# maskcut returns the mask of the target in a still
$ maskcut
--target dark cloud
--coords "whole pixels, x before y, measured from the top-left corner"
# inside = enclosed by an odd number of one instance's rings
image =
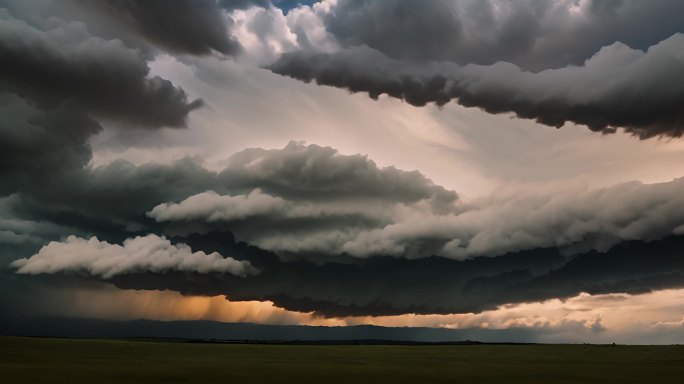
[[[418,171],[404,171],[391,167],[379,168],[373,161],[362,155],[341,155],[335,148],[291,142],[282,149],[267,150],[258,148],[248,149],[239,152],[229,158],[227,167],[220,173],[220,178],[229,183],[234,191],[250,191],[258,187],[267,192],[292,199],[305,200],[331,200],[363,198],[377,198],[385,201],[414,202],[425,199],[433,199],[436,204],[447,204],[459,198],[457,194],[433,183]]]
[[[417,63],[390,59],[378,51],[366,47],[354,48],[333,53],[322,53],[306,51],[286,53],[270,67],[273,72],[306,81],[343,88],[353,92],[367,92],[373,99],[383,94],[405,100],[412,105],[421,106],[431,102],[441,105],[453,100],[464,106],[480,108],[489,113],[512,113],[521,118],[533,119],[542,124],[559,127],[568,122],[584,125],[595,131],[614,132],[618,126],[639,137],[665,136],[680,137],[684,132],[684,118],[680,104],[684,97],[684,83],[682,73],[684,66],[684,34],[676,34],[644,51],[632,49],[620,43],[604,47],[581,66],[573,66],[536,73],[526,72],[513,64],[500,62],[489,66],[473,65],[462,66],[446,62]]]
[[[52,109],[62,106],[84,109],[98,117],[120,120],[139,126],[168,126],[175,127],[184,126],[188,113],[202,104],[200,100],[189,101],[186,93],[169,81],[156,76],[150,77],[147,63],[136,50],[130,49],[117,40],[106,40],[90,36],[79,23],[60,24],[52,28],[41,30],[14,18],[6,12],[0,14],[0,55],[4,58],[0,64],[0,80],[5,88],[35,102],[43,109]]]
[[[217,176],[217,189],[197,194],[178,202],[165,202],[150,209],[148,216],[166,224],[166,230],[176,233],[186,233],[199,230],[226,229],[233,231],[243,240],[274,250],[296,253],[318,252],[334,256],[341,252],[342,242],[351,240],[365,231],[384,227],[395,222],[397,214],[416,210],[437,214],[446,214],[456,211],[457,194],[435,184],[417,171],[404,171],[391,167],[381,168],[363,155],[341,155],[334,148],[290,142],[285,148],[276,150],[246,149],[232,156],[225,167]],[[361,250],[364,255],[373,251]],[[421,254],[429,251],[421,249]]]
[[[9,93],[0,93],[0,115],[4,118],[0,119],[0,173],[2,180],[0,187],[0,197],[22,189],[32,183],[62,178],[68,170],[79,170],[87,164],[91,156],[91,150],[86,143],[90,136],[100,131],[101,127],[97,122],[80,112],[66,107],[60,107],[44,112],[33,107],[25,100]]]
[[[191,295],[227,295],[231,301],[268,300],[285,309],[308,312],[312,311],[324,316],[394,315],[408,313],[437,314],[482,312],[505,304],[573,297],[582,292],[593,294],[618,293],[640,294],[660,289],[684,287],[684,266],[678,251],[684,244],[683,237],[671,237],[655,242],[625,242],[605,253],[593,251],[569,257],[564,256],[554,249],[542,249],[508,254],[493,258],[481,258],[459,261],[436,257],[414,260],[381,257],[324,264],[307,261],[282,261],[274,254],[234,241],[228,232],[177,238],[190,245],[194,251],[215,252],[251,262],[261,273],[240,279],[229,275],[168,272],[163,274],[147,273],[120,274],[107,280],[124,289],[168,289]]]
[[[226,295],[232,300],[270,300],[280,307],[328,316],[479,312],[505,304],[575,296],[580,293],[640,293],[684,286],[680,256],[684,218],[681,190],[684,179],[655,185],[630,183],[595,191],[522,194],[463,203],[456,193],[435,184],[419,172],[379,167],[364,155],[343,156],[332,148],[292,142],[281,150],[247,149],[232,156],[221,171],[210,171],[195,160],[136,165],[120,160],[94,168],[89,140],[108,119],[123,123],[121,127],[183,127],[189,112],[201,104],[169,81],[149,75],[150,52],[130,47],[128,38],[98,37],[91,29],[94,18],[84,24],[52,18],[18,20],[9,10],[0,10],[0,114],[0,261],[34,257],[14,264],[24,273],[55,274],[54,281],[106,281],[126,289],[171,289],[185,294]],[[498,9],[503,3],[465,2],[472,19],[450,14],[451,3],[433,2],[416,12],[414,2],[363,3],[355,14],[349,2],[339,1],[326,21],[329,29],[349,48],[335,53],[291,52],[271,66],[274,72],[377,96],[385,94],[416,104],[457,102],[493,113],[511,112],[555,127],[571,121],[607,133],[620,126],[641,137],[683,135],[681,102],[684,98],[684,35],[676,34],[660,42],[669,24],[634,44],[657,43],[644,52],[616,42],[590,57],[579,49],[555,63],[535,54],[536,46],[559,40],[540,40],[551,5],[527,3]],[[112,1],[96,3],[114,23],[130,26],[142,38],[174,53],[234,55],[239,50],[220,7],[238,9],[247,3],[183,2],[167,8],[163,2]],[[619,19],[638,2],[591,3],[587,14]],[[114,255],[134,263],[116,271],[95,269],[93,263]],[[497,25],[493,40],[472,39],[472,22]],[[529,73],[526,69],[572,63],[588,58],[583,64]],[[227,264],[237,277],[205,266]],[[0,277],[0,286],[12,286],[16,275]],[[497,51],[512,63],[496,62],[490,51]],[[386,7],[393,7],[387,19],[373,20]],[[167,250],[153,260],[145,258],[161,248]],[[246,273],[245,265],[253,265],[260,274]],[[452,41],[465,45],[445,51]],[[173,236],[174,246],[159,236]],[[107,34],[122,30],[113,24]],[[140,243],[133,253],[126,246]],[[410,32],[422,28],[422,37]]]
[[[415,206],[430,212],[453,212],[457,194],[433,183],[419,172],[402,171],[392,167],[380,168],[363,155],[344,156],[332,148],[291,143],[281,150],[249,149],[235,154],[221,172],[211,172],[192,159],[186,159],[167,165],[151,163],[137,166],[124,161],[116,161],[101,167],[89,167],[90,150],[83,140],[73,144],[51,147],[59,156],[63,150],[73,151],[73,162],[52,162],[50,157],[43,166],[36,162],[25,162],[36,167],[34,175],[7,159],[8,179],[14,182],[13,188],[8,184],[6,193],[21,192],[10,204],[16,214],[26,220],[48,219],[78,228],[106,240],[120,242],[129,236],[163,230],[180,233],[234,226],[241,237],[255,241],[279,234],[284,234],[283,242],[291,244],[306,236],[314,247],[317,233],[330,232],[344,228],[353,231],[380,227],[391,223],[394,212],[404,206]],[[214,212],[217,219],[215,223],[205,217],[208,211]],[[163,222],[165,228],[146,215]],[[53,130],[42,133],[50,138]]]
[[[106,280],[126,289],[172,289],[186,294],[227,295],[232,300],[270,300],[287,309],[316,312],[324,316],[478,312],[504,304],[573,296],[579,293],[641,292],[682,286],[681,265],[676,255],[682,238],[659,239],[681,229],[682,221],[677,197],[682,180],[655,185],[632,183],[579,195],[571,191],[572,199],[549,196],[504,196],[499,200],[460,204],[455,193],[435,185],[420,173],[380,167],[362,155],[343,156],[332,148],[292,143],[280,150],[247,149],[231,157],[223,171],[213,172],[188,159],[170,165],[148,164],[137,166],[120,160],[96,169],[87,165],[91,156],[86,137],[100,127],[90,119],[65,125],[74,130],[72,135],[53,135],[57,132],[71,132],[62,128],[60,110],[42,112],[16,96],[5,96],[8,121],[2,126],[8,153],[17,148],[28,155],[35,148],[37,162],[4,162],[3,177],[16,183],[5,202],[14,222],[4,223],[4,243],[16,242],[18,234],[34,233],[36,237],[22,252],[35,252],[39,245],[69,234],[96,235],[110,243],[120,243],[139,234],[174,232],[173,226],[164,227],[144,215],[156,206],[179,219],[184,235],[173,241],[189,244],[193,252],[216,253],[253,264],[261,273],[238,280],[221,274],[165,273],[124,273]],[[208,230],[185,221],[188,217],[213,229],[253,228],[254,234],[271,235],[280,231],[281,238],[297,245],[319,240],[320,231],[328,231],[331,239],[340,238],[340,229],[359,228],[368,259],[347,256],[344,249],[331,248],[334,259],[316,249],[286,250],[277,254],[231,240],[231,234],[187,235]],[[466,255],[500,255],[460,261],[437,257],[411,259],[386,256],[388,241],[402,245],[400,255],[411,257],[439,255],[446,244],[470,249]],[[274,208],[263,204],[248,205],[250,193],[278,201]],[[564,256],[555,246],[581,245],[574,256]],[[3,245],[0,250],[6,260],[17,245]],[[219,206],[207,203],[207,190],[213,190]],[[475,225],[465,228],[448,221],[455,218]],[[628,239],[657,240],[649,244],[638,242],[615,244]],[[375,238],[372,234],[389,227],[389,236]],[[607,253],[585,252],[587,248],[610,248]],[[50,230],[36,228],[38,222],[55,224]],[[393,233],[400,218],[406,230]],[[402,216],[403,208],[423,216]],[[68,161],[55,162],[50,152]],[[511,255],[510,249],[528,249]],[[32,255],[12,253],[13,258]],[[207,214],[217,215],[213,224]],[[27,131],[35,140],[26,140]]]
[[[46,17],[38,11],[35,19],[24,14],[28,21],[16,19],[4,8],[0,13],[0,52],[5,59],[0,64],[0,82],[4,86],[0,98],[0,111],[3,117],[0,127],[0,196],[12,196],[6,203],[8,215],[29,222],[54,222],[72,229],[85,228],[85,231],[115,233],[142,227],[134,221],[152,206],[168,199],[177,199],[214,187],[205,181],[211,173],[190,161],[180,162],[171,166],[152,165],[137,167],[125,162],[114,162],[104,167],[94,169],[88,166],[92,156],[89,139],[102,130],[101,121],[115,120],[120,130],[184,126],[188,113],[202,103],[198,100],[190,102],[185,92],[168,81],[150,74],[146,58],[137,50],[129,48],[117,39],[107,40],[92,36],[82,23]],[[176,188],[164,189],[162,183],[175,182]],[[194,182],[199,189],[187,189]],[[53,240],[57,234],[52,233],[46,240]]]
[[[210,191],[197,194],[178,202],[160,204],[149,211],[148,216],[165,225],[167,231],[178,234],[216,230],[228,230],[236,234],[239,239],[283,255],[290,253],[301,256],[310,253],[332,257],[347,254],[357,257],[370,257],[379,255],[416,258],[434,255],[458,259],[482,256],[497,256],[509,252],[554,247],[573,253],[595,250],[604,251],[625,240],[654,240],[684,232],[684,203],[679,192],[684,185],[684,179],[654,184],[631,182],[594,190],[576,187],[529,191],[511,191],[472,201],[457,201],[456,195],[417,178],[406,187],[430,187],[432,191],[410,201],[402,200],[402,193],[397,190],[386,196],[378,197],[371,188],[362,195],[361,166],[347,176],[360,186],[357,194],[338,196],[334,193],[324,196],[313,195],[306,199],[297,199],[295,194],[262,191],[269,183],[250,184],[250,192],[240,191],[240,178],[227,179],[224,185],[232,185],[228,195]],[[286,164],[280,157],[293,149],[287,148],[272,155],[279,167]],[[390,185],[383,177],[365,185],[385,186]],[[323,162],[318,162],[321,175],[332,175],[334,166],[324,173]],[[250,163],[255,167],[269,167],[265,159]],[[278,180],[278,173],[269,173],[269,182]],[[312,187],[298,195],[306,195],[317,191]],[[309,181],[317,172],[302,173]],[[338,156],[340,162],[354,158]],[[259,170],[253,169],[253,174],[258,181]],[[233,170],[238,163],[227,167]],[[296,176],[287,178],[296,182]]]
[[[215,0],[189,0],[175,1],[170,7],[168,1],[160,0],[104,0],[97,3],[104,11],[117,18],[124,24],[134,29],[153,43],[173,52],[201,55],[209,54],[214,51],[227,55],[237,55],[241,50],[241,46],[230,34],[231,20],[223,15],[219,6]],[[252,2],[244,1],[223,1],[220,5],[241,8]]]
[[[102,167],[94,168],[89,166],[92,154],[88,141],[91,136],[101,130],[100,125],[80,109],[61,106],[54,109],[39,110],[26,100],[14,95],[5,93],[0,95],[0,111],[3,117],[0,126],[0,196],[11,196],[3,201],[8,217],[37,222],[53,222],[71,228],[81,228],[89,233],[104,231],[110,234],[122,234],[144,227],[139,220],[152,221],[145,218],[144,213],[155,205],[165,201],[173,201],[215,187],[215,173],[210,172],[191,160],[183,160],[171,165],[152,164],[137,166],[124,161],[116,161]],[[114,239],[123,240],[117,235]]]
[[[157,204],[168,199],[182,198],[183,182],[177,182],[175,192],[156,195],[150,190],[165,191],[160,185],[170,179],[163,169],[150,170],[153,166],[137,168],[125,162],[117,162],[95,170],[88,166],[92,158],[90,138],[102,131],[101,121],[115,120],[120,130],[130,132],[130,128],[184,127],[187,114],[199,105],[199,101],[189,102],[184,91],[162,78],[150,76],[146,58],[137,50],[127,48],[119,39],[107,40],[91,36],[82,23],[65,21],[55,17],[47,17],[38,6],[34,17],[21,10],[23,4],[9,3],[13,11],[18,9],[27,21],[17,19],[6,9],[0,9],[0,53],[4,59],[0,63],[0,116],[0,209],[3,219],[0,225],[0,259],[4,262],[36,252],[41,245],[68,235],[105,234],[105,238],[121,241],[142,225],[135,222],[149,208],[145,203]],[[179,163],[171,167],[178,176],[203,187],[192,194],[213,187],[201,182],[203,173]],[[126,173],[129,179],[120,178],[120,173]],[[135,180],[137,176],[149,178],[144,180]],[[157,179],[150,179],[149,172],[153,173]],[[151,188],[155,180],[160,184]],[[136,196],[136,190],[144,196]]]
[[[621,242],[605,252],[581,251],[567,257],[561,250],[535,243],[530,250],[513,253],[501,251],[498,257],[482,257],[460,261],[439,257],[413,259],[389,257],[377,252],[371,257],[361,259],[342,254],[332,258],[317,253],[277,254],[235,241],[230,233],[191,234],[173,238],[174,243],[187,243],[193,252],[217,253],[238,260],[247,261],[260,271],[259,275],[236,278],[223,274],[180,272],[128,271],[103,279],[125,289],[168,289],[195,295],[227,295],[230,300],[269,300],[289,310],[312,311],[324,316],[385,315],[408,313],[460,313],[479,312],[505,304],[575,296],[581,292],[598,293],[644,293],[652,290],[684,286],[683,266],[678,251],[683,246],[681,237],[661,238],[683,222],[676,212],[677,200],[670,199],[679,189],[680,181],[653,186],[636,183],[590,193],[578,202],[580,206],[592,201],[604,210],[588,205],[577,211],[542,198],[503,199],[519,213],[491,213],[500,222],[518,226],[522,231],[538,219],[550,217],[553,223],[542,220],[529,233],[545,240],[557,229],[559,238],[597,239],[603,229],[620,240],[631,237],[655,240],[649,243],[639,241]],[[365,197],[360,191],[379,201],[397,196],[398,203],[427,200],[443,191],[419,174],[378,168],[363,156],[341,156],[332,149],[293,143],[282,150],[248,150],[235,156],[223,172],[213,173],[192,162],[184,161],[168,166],[153,164],[138,166],[121,162],[94,169],[83,168],[75,182],[50,185],[38,192],[22,191],[18,204],[44,221],[60,223],[63,231],[109,232],[109,243],[122,243],[124,239],[146,231],[163,233],[171,229],[158,226],[143,215],[154,205],[164,201],[178,201],[208,189],[216,189],[232,202],[229,192],[245,188],[262,187],[283,199],[294,190],[309,190],[309,201],[325,204],[341,199],[334,193],[348,185],[344,180],[355,180],[361,187],[354,199]],[[448,225],[438,221],[433,230],[416,221],[412,226],[418,237],[407,237],[407,255],[416,255],[415,249],[429,250],[437,228],[448,229]],[[293,238],[298,238],[288,226],[303,228],[299,217],[286,225],[276,217],[281,211],[262,208],[261,233],[269,233],[268,225],[280,229]],[[218,228],[224,227],[233,220],[237,228],[250,225],[247,217],[220,217],[234,211],[217,209],[209,205],[208,212],[218,215]],[[350,217],[334,216],[329,227],[316,220],[315,225],[333,232]],[[493,226],[493,245],[497,235],[505,240],[501,250],[517,248],[506,242],[509,237],[500,227]],[[58,273],[55,282],[72,279],[58,270],[44,270]],[[187,212],[206,220],[203,213],[193,206]],[[249,204],[243,202],[233,207],[252,212]],[[569,211],[567,229],[560,215]],[[322,160],[301,163],[302,158],[317,159],[323,154]],[[467,206],[453,214],[463,214],[474,207]],[[17,223],[3,223],[20,233]],[[543,211],[531,210],[540,201]],[[371,207],[357,213],[369,215]],[[406,178],[411,182],[392,183]],[[297,207],[297,200],[286,199]],[[87,271],[87,264],[76,269]],[[55,236],[50,230],[43,236]],[[470,217],[483,224],[482,218]]]
[[[441,0],[422,2],[408,0],[366,1],[340,0],[333,5],[323,20],[328,30],[346,47],[365,45],[378,50],[394,59],[451,61],[463,65],[471,63],[489,65],[502,61],[514,63],[522,68],[535,71],[581,63],[601,47],[619,41],[635,48],[644,49],[678,32],[684,32],[684,23],[677,15],[684,12],[684,5],[677,0],[635,1],[558,1],[554,2],[479,0]]]

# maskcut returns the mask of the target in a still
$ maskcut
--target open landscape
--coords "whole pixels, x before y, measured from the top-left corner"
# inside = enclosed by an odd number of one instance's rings
[[[297,345],[192,343],[179,341],[89,340],[13,337],[0,337],[0,369],[4,382],[19,383],[39,382],[60,383],[265,383],[348,383],[352,382],[433,383],[673,383],[684,375],[684,346],[560,345],[375,345]]]

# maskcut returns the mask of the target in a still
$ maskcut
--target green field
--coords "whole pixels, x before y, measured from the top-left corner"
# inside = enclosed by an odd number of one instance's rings
[[[253,345],[206,344],[113,340],[83,340],[0,337],[0,374],[4,383],[289,383],[428,383],[677,383],[684,377],[684,346],[601,346],[579,345],[499,345],[397,346]]]

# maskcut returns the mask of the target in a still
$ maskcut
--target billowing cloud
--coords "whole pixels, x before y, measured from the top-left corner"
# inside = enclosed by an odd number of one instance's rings
[[[684,24],[675,14],[684,12],[684,5],[676,0],[603,1],[599,0],[542,2],[531,0],[508,1],[504,0],[440,0],[425,2],[406,0],[388,0],[376,2],[360,2],[352,0],[336,0],[320,17],[327,29],[343,45],[349,47],[366,45],[379,51],[394,59],[418,61],[430,60],[455,62],[462,65],[473,64],[490,65],[500,61],[512,63],[526,70],[536,71],[580,64],[602,47],[619,41],[633,48],[644,49],[678,32],[684,32]],[[634,27],[648,25],[637,33]]]
[[[256,189],[246,195],[222,196],[212,192],[197,194],[178,203],[159,204],[147,214],[160,222],[186,222],[191,229],[195,223],[208,223],[210,228],[229,230],[245,241],[271,251],[290,253],[321,253],[362,257],[394,255],[409,258],[427,257],[435,255],[459,259],[481,256],[495,256],[511,252],[541,248],[558,248],[570,253],[591,250],[605,251],[624,241],[637,240],[649,241],[684,232],[684,205],[679,192],[684,186],[684,179],[649,185],[636,182],[595,190],[572,188],[542,192],[519,191],[499,194],[469,202],[453,203],[436,210],[422,200],[411,204],[365,198],[299,202],[271,196]]]
[[[273,219],[298,221],[303,225],[309,219],[320,218],[321,220],[308,223],[309,227],[321,224],[323,220],[386,220],[387,213],[382,210],[393,205],[413,204],[430,211],[450,211],[458,197],[456,193],[435,184],[417,171],[406,172],[392,167],[380,168],[372,161],[361,155],[342,155],[332,148],[293,142],[279,150],[250,149],[239,152],[229,159],[223,170],[216,172],[208,170],[195,160],[184,159],[168,165],[151,163],[138,166],[124,161],[116,161],[101,167],[91,168],[80,162],[65,170],[59,167],[60,162],[48,162],[41,170],[53,165],[65,174],[61,179],[43,178],[23,178],[21,200],[14,203],[38,211],[40,215],[58,214],[94,226],[94,222],[120,225],[130,228],[141,228],[153,224],[144,214],[160,204],[181,201],[201,193],[186,204],[195,205],[216,196],[204,193],[209,190],[228,197],[234,207],[240,199],[251,202],[258,201],[250,206],[265,213],[258,216],[266,221],[252,230],[259,231],[278,230]],[[258,207],[265,199],[274,204],[272,208]],[[253,213],[246,212],[248,206],[239,206],[245,216],[254,217]],[[290,210],[289,214],[268,215],[281,210]],[[18,168],[17,177],[27,173]],[[154,211],[155,215],[164,210],[163,206]],[[195,214],[195,218],[204,220],[204,215]],[[256,188],[261,191],[248,197]],[[218,208],[212,201],[210,209]]]
[[[147,215],[161,222],[189,220],[200,220],[210,222],[228,222],[243,221],[254,218],[265,217],[271,220],[311,220],[355,215],[363,216],[364,212],[368,214],[369,219],[373,217],[370,207],[363,205],[354,207],[353,204],[325,203],[321,204],[303,203],[295,203],[263,193],[258,188],[246,195],[220,195],[215,192],[210,191],[191,196],[179,203],[163,203],[153,208]],[[382,212],[372,212],[379,216]]]
[[[414,216],[379,230],[365,232],[351,243],[346,244],[345,249],[375,247],[383,243],[390,249],[408,249],[412,243],[427,241],[447,241],[439,254],[460,258],[484,255],[494,256],[507,252],[529,249],[555,247],[572,252],[591,249],[605,251],[614,245],[624,241],[635,240],[649,241],[675,234],[681,234],[684,227],[684,212],[679,192],[684,186],[684,178],[668,182],[648,185],[637,182],[626,183],[603,189],[584,191],[580,189],[557,190],[544,193],[523,192],[497,195],[474,202],[460,213],[443,215]],[[384,253],[382,247],[375,252]]]
[[[59,178],[67,171],[79,170],[87,164],[91,156],[91,150],[87,144],[88,138],[102,129],[99,123],[81,112],[67,107],[60,107],[47,111],[41,111],[26,100],[10,93],[0,92],[0,112],[4,118],[0,120],[0,172],[2,172],[2,182],[0,186],[0,195],[6,195],[18,191],[47,177]]]
[[[594,131],[611,132],[620,127],[642,138],[663,135],[677,137],[682,136],[684,117],[679,106],[684,96],[684,85],[682,73],[684,66],[684,34],[678,33],[652,46],[645,52],[617,43],[604,47],[580,66],[571,66],[534,73],[525,71],[511,63],[500,62],[490,65],[460,65],[449,62],[416,62],[391,59],[378,51],[367,47],[356,47],[332,53],[301,51],[286,53],[270,67],[274,72],[305,81],[347,89],[352,92],[366,92],[373,98],[386,94],[419,106],[432,102],[441,105],[453,100],[464,106],[480,108],[489,113],[512,113],[521,118],[533,119],[542,124],[559,127],[568,122],[585,125]]]
[[[81,167],[71,183],[50,184],[50,178],[40,182],[50,188],[25,189],[12,203],[30,217],[53,220],[81,231],[103,233],[111,245],[147,228],[162,233],[183,235],[176,240],[210,256],[214,251],[251,264],[262,273],[237,280],[229,274],[130,271],[108,279],[121,288],[174,290],[185,294],[226,295],[232,300],[267,300],[288,309],[332,316],[479,312],[507,303],[533,301],[589,293],[641,292],[681,286],[681,266],[676,256],[679,239],[666,236],[680,233],[684,222],[678,197],[682,180],[650,185],[635,182],[599,190],[578,189],[503,193],[484,199],[461,201],[457,194],[436,185],[420,173],[380,167],[362,155],[342,155],[332,148],[292,143],[280,150],[249,149],[233,155],[220,172],[210,171],[188,159],[170,165],[148,164],[138,166],[120,161],[99,168]],[[219,236],[201,235],[212,230],[224,230]],[[84,259],[81,270],[90,271],[89,259]],[[243,243],[235,243],[230,232],[234,232]],[[155,224],[144,212],[161,221]]]
[[[42,30],[12,16],[4,8],[0,13],[0,55],[5,58],[0,65],[0,78],[8,89],[34,101],[42,108],[53,108],[66,105],[84,108],[98,117],[121,120],[141,126],[183,126],[188,113],[202,104],[199,100],[189,101],[186,93],[169,81],[156,76],[149,76],[149,66],[137,51],[127,47],[119,40],[106,40],[89,35],[80,23],[59,23],[55,26]]]
[[[256,148],[243,150],[233,155],[219,177],[236,190],[250,191],[255,188],[260,188],[265,192],[295,199],[330,200],[338,199],[373,198],[402,202],[415,202],[427,198],[437,209],[441,205],[448,205],[458,198],[457,194],[433,183],[419,171],[405,171],[390,167],[380,168],[373,161],[362,155],[341,155],[335,148],[291,142],[282,149],[270,150]]]
[[[230,19],[225,17],[222,13],[218,3],[214,0],[185,0],[174,2],[173,6],[169,6],[168,2],[161,0],[147,0],[143,1],[127,0],[105,0],[96,2],[101,9],[119,20],[127,26],[136,30],[142,35],[154,43],[174,52],[187,53],[197,55],[210,54],[213,50],[226,55],[235,55],[241,51],[241,45],[229,35]],[[239,8],[248,5],[250,1],[240,1]]]
[[[176,203],[168,202],[158,205],[148,212],[148,216],[160,222],[173,224],[168,228],[178,233],[191,233],[199,228],[229,230],[235,233],[241,240],[273,250],[288,252],[320,252],[331,254],[343,252],[340,242],[358,236],[363,232],[375,228],[381,228],[414,211],[444,213],[455,211],[458,194],[435,184],[417,171],[406,172],[392,167],[380,168],[372,161],[361,155],[342,155],[332,148],[293,142],[279,150],[247,149],[232,156],[225,167],[217,176],[217,186],[224,194],[213,191],[196,194]]]
[[[36,254],[27,259],[16,260],[10,265],[16,268],[18,274],[27,274],[82,273],[107,279],[120,274],[145,272],[160,273],[172,271],[187,272],[194,272],[202,274],[213,273],[227,273],[243,277],[258,272],[249,262],[236,260],[229,257],[224,257],[216,252],[209,254],[199,251],[194,253],[186,244],[173,244],[167,239],[154,235],[127,239],[122,245],[110,244],[93,237],[87,240],[70,235],[64,242],[51,242],[45,246]]]
[[[221,220],[229,221],[242,220],[249,217],[274,214],[288,214],[291,210],[282,199],[265,194],[257,189],[247,195],[229,196],[222,196],[213,191],[206,192],[192,196],[177,204],[160,204],[150,211],[148,215],[158,220],[163,221],[201,218],[210,222]]]
[[[0,15],[0,73],[0,223],[0,261],[15,268],[0,271],[0,306],[30,308],[32,294],[64,284],[77,290],[105,285],[125,290],[166,291],[171,303],[196,294],[211,308],[225,296],[237,308],[258,300],[274,322],[304,319],[332,325],[338,317],[359,316],[349,322],[373,322],[365,316],[480,314],[483,325],[490,310],[513,308],[512,304],[572,298],[582,294],[639,294],[684,286],[681,252],[684,230],[683,178],[659,184],[625,183],[598,189],[573,179],[559,186],[511,187],[490,196],[467,198],[412,169],[424,167],[456,187],[470,182],[447,162],[460,158],[460,151],[484,156],[472,142],[489,142],[496,129],[483,133],[480,125],[497,125],[506,119],[445,118],[440,108],[412,108],[392,99],[374,103],[361,96],[346,98],[364,108],[321,105],[344,97],[344,92],[302,84],[257,67],[284,53],[270,68],[280,74],[380,97],[383,93],[418,106],[456,102],[492,113],[511,113],[555,127],[574,122],[604,133],[623,128],[639,137],[682,136],[684,45],[678,3],[665,0],[624,2],[438,1],[420,5],[406,1],[369,2],[327,1],[282,12],[277,1],[184,1],[170,8],[158,1],[41,2],[4,2]],[[605,324],[595,316],[535,323],[519,317],[492,323],[504,328],[547,326],[602,334]],[[536,152],[514,140],[501,139],[505,148],[491,163],[505,176],[507,153],[520,152],[537,164],[557,153],[536,158]],[[185,126],[190,112],[203,103],[190,95],[209,96],[209,106],[192,118],[193,127],[215,125],[214,131],[159,129]],[[295,142],[277,148],[292,137],[312,140],[306,129],[341,149]],[[209,139],[222,160],[183,156],[188,144],[203,156]],[[524,138],[535,134],[514,130],[517,123],[537,132],[534,123],[517,121],[500,128]],[[131,142],[140,140],[139,158],[116,159]],[[417,137],[430,144],[420,153],[411,151]],[[349,121],[359,121],[355,137],[347,139]],[[247,148],[226,159],[226,152],[258,144],[272,149]],[[485,114],[451,105],[453,114]],[[474,127],[457,131],[448,129],[451,121]],[[649,156],[644,152],[631,163],[614,166],[625,169]],[[422,156],[433,150],[451,153],[442,157]],[[670,170],[648,180],[661,180],[674,174]],[[559,177],[555,163],[548,165],[548,174]],[[679,326],[678,319],[665,319],[663,326]],[[112,152],[102,157],[92,155],[104,147]],[[601,146],[601,135],[591,135],[595,147]],[[608,151],[600,158],[618,163]],[[581,141],[562,150],[574,153]],[[388,112],[370,116],[375,106]]]
[[[508,303],[534,301],[587,293],[641,292],[681,286],[682,281],[677,253],[680,231],[684,222],[679,195],[683,179],[650,185],[634,182],[597,190],[574,188],[564,190],[503,192],[487,198],[461,201],[457,194],[436,185],[420,173],[380,167],[362,155],[342,155],[332,148],[292,143],[280,150],[249,149],[233,155],[222,170],[214,173],[187,159],[171,165],[115,162],[104,167],[80,169],[74,182],[42,189],[47,192],[27,190],[9,201],[30,217],[49,218],[76,230],[106,234],[110,244],[148,227],[161,233],[181,235],[173,242],[185,243],[209,256],[215,252],[250,263],[262,273],[237,280],[226,274],[131,271],[109,278],[118,287],[136,289],[171,289],[185,294],[226,295],[232,300],[268,300],[283,308],[332,316],[478,312]],[[96,260],[84,258],[80,270],[90,271]],[[230,232],[246,243],[235,243]],[[201,235],[216,230],[225,231],[216,235]]]

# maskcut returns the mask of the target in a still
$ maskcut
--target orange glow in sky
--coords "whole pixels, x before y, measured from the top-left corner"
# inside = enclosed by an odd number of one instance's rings
[[[407,314],[394,316],[326,318],[310,313],[296,312],[277,307],[272,302],[266,301],[231,302],[223,296],[206,297],[184,296],[172,291],[129,291],[108,287],[103,289],[61,291],[70,299],[46,310],[51,314],[121,320],[143,319],[168,321],[173,320],[209,320],[225,322],[246,322],[266,324],[290,324],[328,326],[339,326],[369,324],[381,326],[401,327],[477,328],[500,329],[515,327],[529,328],[555,327],[571,324],[591,330],[626,331],[632,329],[647,329],[667,327],[681,327],[684,323],[684,289],[664,290],[641,295],[616,294],[598,295],[581,294],[565,300],[553,299],[542,302],[505,305],[496,309],[479,313],[432,315]]]

